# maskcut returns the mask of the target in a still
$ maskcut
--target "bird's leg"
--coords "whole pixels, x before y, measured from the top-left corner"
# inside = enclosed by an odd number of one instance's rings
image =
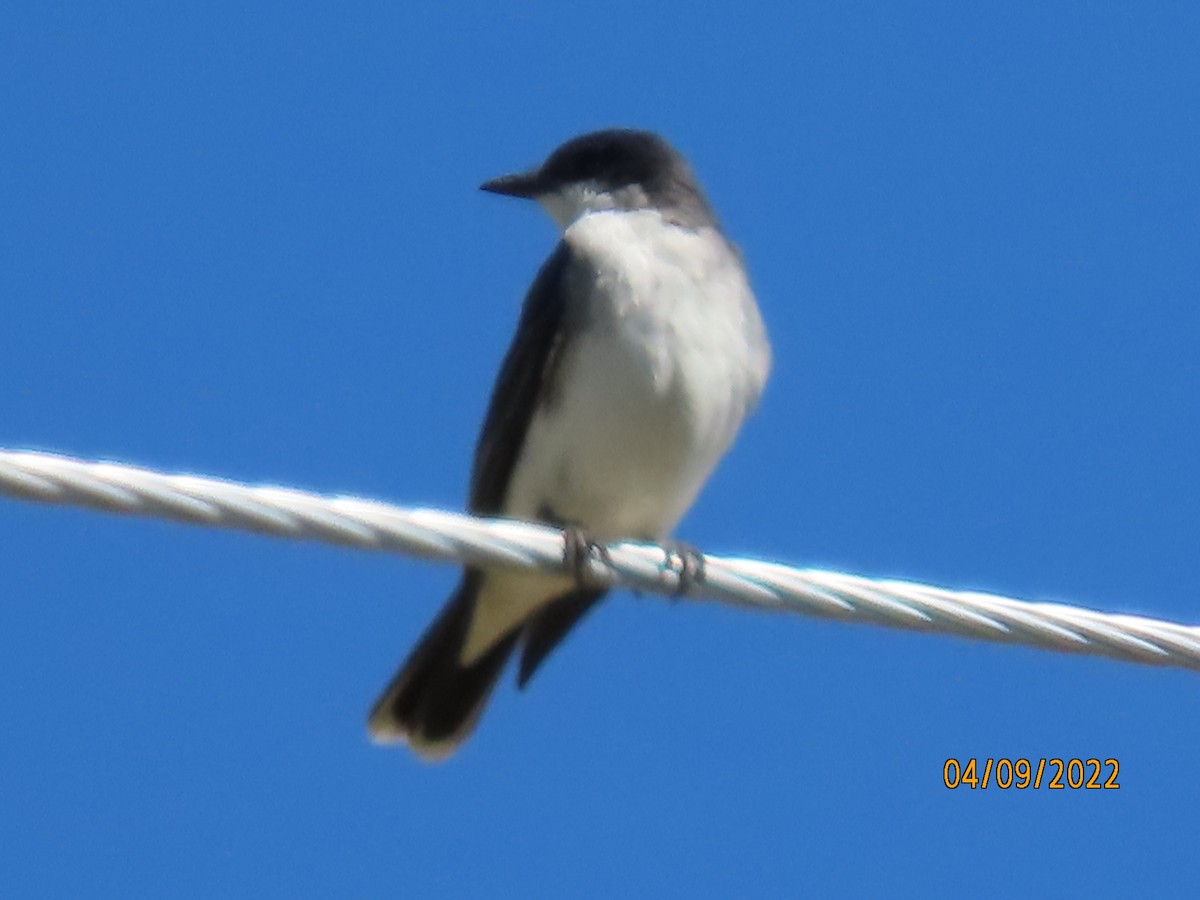
[[[538,518],[542,521],[562,529],[564,538],[564,565],[570,571],[579,587],[593,587],[597,585],[592,573],[592,561],[598,560],[611,571],[613,566],[610,554],[606,545],[590,537],[584,528],[576,524],[566,522],[547,507],[542,507],[539,511]]]
[[[699,549],[692,545],[681,541],[671,540],[663,544],[664,558],[662,568],[664,572],[668,571],[675,572],[677,581],[674,592],[675,597],[685,595],[705,582],[705,557]]]
[[[593,577],[591,563],[598,559],[610,572],[613,566],[610,554],[606,545],[589,537],[583,529],[577,526],[567,526],[563,529],[565,546],[564,551],[564,563],[571,571],[579,587],[594,587],[597,579]]]

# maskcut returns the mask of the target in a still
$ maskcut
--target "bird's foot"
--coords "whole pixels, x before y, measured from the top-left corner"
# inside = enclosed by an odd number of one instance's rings
[[[676,581],[673,595],[677,597],[688,594],[705,582],[705,558],[702,552],[693,545],[679,541],[670,541],[663,544],[664,558],[661,571],[674,573]]]
[[[583,529],[577,526],[567,526],[563,528],[564,542],[564,564],[573,575],[579,587],[596,587],[605,585],[608,580],[596,579],[592,563],[598,560],[611,572],[613,566],[609,550],[604,544],[589,537]]]

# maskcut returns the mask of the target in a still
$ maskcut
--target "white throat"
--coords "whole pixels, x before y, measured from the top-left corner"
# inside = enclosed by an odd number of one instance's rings
[[[617,209],[644,209],[650,206],[646,192],[638,185],[629,185],[613,190],[601,188],[596,182],[577,182],[566,185],[555,192],[538,197],[537,201],[563,231],[579,218],[586,214]]]

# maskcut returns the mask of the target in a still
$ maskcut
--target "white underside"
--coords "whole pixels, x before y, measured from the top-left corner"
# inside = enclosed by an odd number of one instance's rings
[[[534,416],[505,499],[505,515],[532,519],[548,508],[562,521],[581,526],[596,539],[660,539],[667,536],[686,512],[760,394],[769,367],[769,352],[754,301],[739,261],[715,231],[694,231],[670,225],[654,210],[601,212],[581,216],[565,232],[564,239],[595,264],[598,287],[586,321],[563,361],[556,379],[560,392],[555,403]],[[486,579],[462,658],[471,661],[540,605],[570,587],[570,581],[527,572],[494,571]]]

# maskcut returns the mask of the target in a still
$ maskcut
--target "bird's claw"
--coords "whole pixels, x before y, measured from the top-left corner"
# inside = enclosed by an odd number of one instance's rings
[[[571,573],[580,587],[594,586],[597,582],[592,565],[598,559],[608,570],[612,571],[613,566],[610,554],[606,545],[589,537],[583,529],[577,526],[568,526],[563,529],[564,541],[564,564]]]
[[[675,573],[676,583],[673,593],[676,597],[684,595],[703,584],[705,580],[705,558],[702,552],[692,545],[677,540],[663,544],[664,558],[662,566],[663,573],[670,572]]]

